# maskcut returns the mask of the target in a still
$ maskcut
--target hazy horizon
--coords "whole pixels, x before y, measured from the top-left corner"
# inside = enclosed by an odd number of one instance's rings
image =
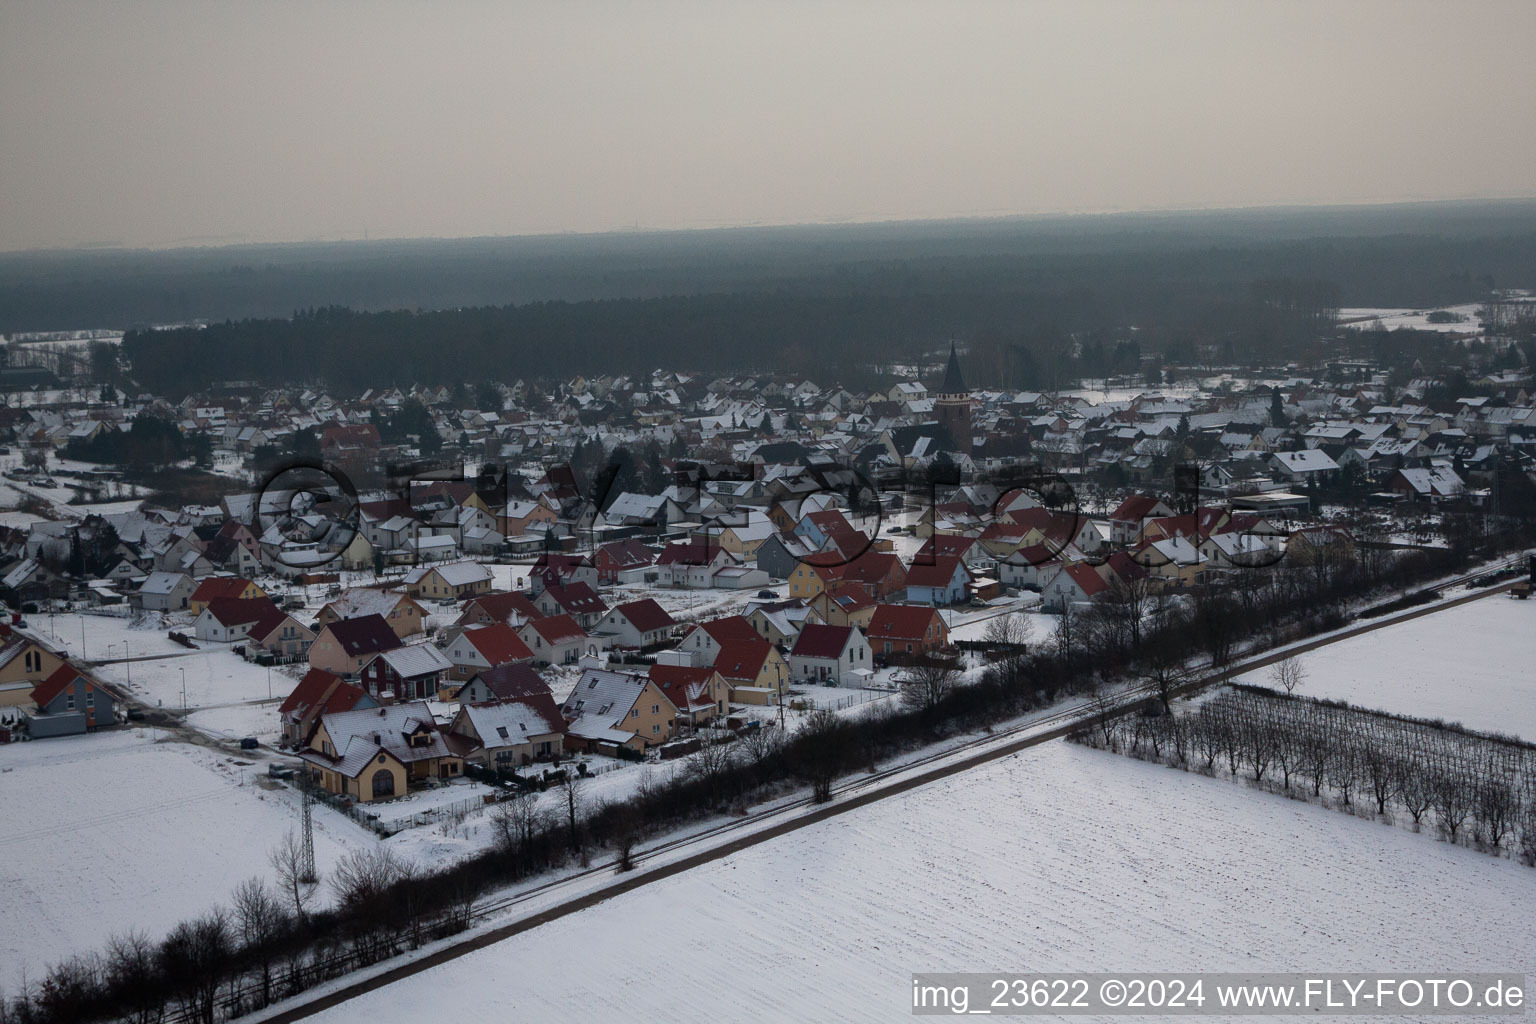
[[[1453,7],[1424,3],[1091,3],[1057,7],[979,2],[934,7],[912,3],[783,4],[749,10],[692,3],[527,5],[315,2],[229,7],[174,0],[130,6],[70,1],[0,6],[0,134],[8,143],[0,178],[0,250],[487,237],[1086,214],[1359,205],[1536,197],[1536,143],[1522,126],[1536,107],[1536,67],[1524,51],[1536,25],[1536,5],[1499,1]]]

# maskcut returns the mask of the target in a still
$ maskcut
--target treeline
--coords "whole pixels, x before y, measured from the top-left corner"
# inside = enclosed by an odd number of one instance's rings
[[[1146,356],[1174,363],[1266,364],[1307,357],[1339,305],[1431,305],[1480,300],[1493,288],[1536,282],[1536,206],[1516,204],[1501,225],[1407,217],[1406,224],[1439,234],[1340,236],[1326,230],[1365,230],[1353,221],[1302,220],[1316,237],[1287,238],[1271,224],[1242,237],[1215,214],[1197,230],[1160,225],[1142,231],[1133,217],[1098,231],[1044,230],[1027,222],[908,232],[862,228],[778,236],[772,245],[737,235],[660,237],[650,249],[628,242],[613,256],[593,241],[588,285],[547,289],[561,298],[529,301],[519,277],[446,309],[431,297],[442,275],[426,254],[419,259],[423,299],[381,310],[348,287],[306,287],[302,295],[321,299],[242,319],[249,304],[217,302],[173,315],[131,318],[140,323],[196,317],[216,321],[205,330],[132,331],[122,349],[133,379],[149,390],[175,395],[223,380],[330,382],[335,387],[565,377],[581,373],[648,373],[654,369],[796,372],[853,386],[897,364],[924,363],[949,337],[964,341],[977,385],[1045,389],[1087,376],[1135,373]],[[586,265],[563,249],[551,258],[560,266]],[[516,257],[531,272],[540,265],[531,250]],[[0,287],[0,323],[6,323],[4,288]]]
[[[711,743],[689,759],[686,769],[663,781],[648,775],[631,799],[599,803],[569,774],[552,809],[528,794],[514,798],[491,812],[492,847],[470,858],[430,871],[413,868],[377,850],[352,853],[328,880],[334,904],[313,910],[315,883],[301,878],[293,834],[273,851],[276,885],[253,879],[242,885],[229,904],[183,924],[158,943],[140,933],[116,936],[102,952],[69,958],[0,1005],[0,1024],[196,1021],[208,1024],[255,1009],[469,926],[482,895],[545,872],[607,855],[620,871],[633,866],[637,844],[713,816],[744,813],[748,806],[804,785],[817,802],[832,798],[838,780],[956,732],[981,731],[1073,694],[1093,694],[1103,722],[1120,715],[1105,680],[1146,679],[1165,698],[1194,677],[1197,664],[1223,665],[1248,644],[1286,641],[1342,625],[1349,603],[1419,586],[1464,568],[1471,553],[1436,550],[1356,559],[1344,564],[1298,566],[1288,563],[1235,575],[1252,583],[1199,589],[1191,605],[1163,599],[1143,588],[1125,588],[1087,614],[1068,613],[1048,641],[1024,646],[962,686],[953,668],[939,661],[910,668],[901,699],[853,719],[816,712],[791,736],[771,727],[732,743]],[[1011,629],[997,629],[999,639],[1025,639]]]
[[[284,316],[295,309],[342,304],[360,310],[457,308],[518,303],[804,289],[808,283],[833,291],[865,288],[883,281],[926,291],[951,289],[955,282],[1037,279],[1051,286],[1069,280],[1109,283],[1120,268],[1173,283],[1181,277],[1249,281],[1289,278],[1333,281],[1348,306],[1423,306],[1470,300],[1469,289],[1530,286],[1530,240],[1536,228],[1536,203],[1511,201],[1330,208],[1187,212],[565,236],[263,245],[157,251],[107,250],[0,254],[0,332],[65,329]],[[1116,298],[1106,287],[1099,301]]]
[[[1415,830],[1432,823],[1442,838],[1496,855],[1507,854],[1536,867],[1536,746],[1510,737],[1477,733],[1458,726],[1359,709],[1343,703],[1297,696],[1254,686],[1237,686],[1199,705],[1192,713],[1139,717],[1129,722],[1107,718],[1073,736],[1077,741],[1206,774],[1246,775],[1254,784],[1284,794],[1334,802],[1339,809],[1392,821],[1394,814],[1406,815]]]

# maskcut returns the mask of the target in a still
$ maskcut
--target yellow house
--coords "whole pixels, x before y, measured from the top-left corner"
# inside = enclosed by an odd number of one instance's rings
[[[405,795],[410,779],[458,777],[463,771],[463,759],[450,750],[427,705],[420,701],[321,715],[300,754],[325,791],[366,802]]]
[[[361,587],[349,590],[323,607],[317,617],[317,631],[338,620],[363,617],[375,613],[383,618],[397,637],[402,639],[422,632],[426,608],[403,592]]]
[[[253,581],[239,577],[227,576],[212,576],[200,580],[197,587],[189,599],[188,608],[195,615],[201,614],[211,601],[222,598],[241,599],[251,599],[264,598],[268,596],[264,590]]]
[[[492,571],[480,563],[469,561],[461,561],[429,567],[417,567],[407,574],[405,581],[407,591],[413,598],[434,600],[461,600],[491,591],[494,579]]]
[[[47,648],[33,637],[11,629],[0,646],[0,708],[30,703],[32,689],[51,675],[65,663],[63,655]]]
[[[757,705],[775,704],[787,690],[791,676],[789,665],[776,648],[765,640],[755,641],[730,641],[723,643],[714,663],[714,668],[725,680],[730,689],[730,702]]]
[[[593,751],[623,747],[636,750],[669,741],[679,710],[650,677],[599,669],[586,669],[560,709],[567,722],[567,742],[571,747]]]
[[[828,571],[826,567],[809,565],[804,562],[798,562],[789,577],[789,597],[794,598],[801,598],[809,603],[814,598],[825,590]]]

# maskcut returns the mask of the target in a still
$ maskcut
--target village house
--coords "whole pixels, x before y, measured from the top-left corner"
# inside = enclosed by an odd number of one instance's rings
[[[326,792],[347,796],[364,803],[405,795],[410,779],[459,777],[464,761],[448,748],[426,703],[410,702],[320,715],[300,754]]]
[[[458,710],[448,728],[446,738],[450,746],[459,748],[466,761],[492,768],[507,770],[557,758],[563,753],[566,723],[559,708],[547,691],[543,693],[484,703],[465,703]]]
[[[36,685],[52,677],[66,662],[64,652],[50,648],[29,634],[9,626],[0,626],[0,634],[4,639],[0,646],[0,707],[11,707],[29,703]]]
[[[532,620],[518,630],[518,635],[533,653],[534,664],[539,666],[575,664],[586,653],[596,653],[602,645],[593,643],[593,639],[572,619],[565,614]]]
[[[961,558],[952,555],[946,556],[941,555],[934,558],[931,564],[916,563],[909,568],[906,577],[906,599],[908,603],[941,606],[959,603],[967,598],[966,585],[975,578]]]
[[[132,596],[130,604],[137,608],[147,611],[171,612],[187,609],[192,595],[198,584],[186,573],[155,571],[146,577]]]
[[[509,625],[515,628],[520,627],[530,620],[543,617],[531,600],[521,592],[502,592],[485,594],[467,599],[462,603],[460,614],[454,625],[462,627],[499,623]]]
[[[440,649],[429,643],[419,643],[399,647],[376,654],[363,665],[358,674],[360,684],[370,695],[382,703],[405,700],[435,700],[453,665]]]
[[[211,601],[222,598],[242,600],[257,599],[267,599],[266,592],[252,580],[230,576],[212,576],[200,580],[191,595],[186,607],[195,614],[200,614]]]
[[[619,605],[610,611],[596,624],[595,633],[609,638],[611,646],[643,649],[661,644],[669,639],[676,622],[654,599],[646,598]]]
[[[378,703],[361,688],[323,670],[311,668],[278,707],[282,744],[296,747],[307,737],[315,721],[324,713],[338,713],[359,708],[377,707]]]
[[[427,610],[408,594],[397,591],[359,587],[348,590],[323,606],[316,619],[317,629],[342,619],[357,618],[375,614],[381,616],[401,640],[422,632]]]
[[[608,611],[607,605],[586,583],[576,582],[567,585],[549,584],[534,599],[535,606],[543,616],[567,614],[585,629],[591,630]]]
[[[729,640],[720,646],[711,664],[728,683],[731,703],[765,705],[777,703],[788,689],[791,678],[791,672],[788,664],[775,646],[764,640],[754,638],[749,640]]]
[[[931,606],[883,604],[877,606],[869,622],[866,638],[873,653],[883,658],[932,654],[949,646],[949,632],[941,614]]]
[[[591,752],[612,752],[621,746],[635,751],[666,742],[671,738],[678,710],[649,677],[598,669],[586,669],[561,707],[561,711],[568,724],[566,730],[569,743]]]
[[[454,680],[465,680],[485,670],[509,663],[533,661],[534,653],[514,628],[503,622],[469,628],[455,628],[445,648],[451,667],[447,678]]]
[[[475,674],[453,694],[453,699],[465,703],[481,703],[497,700],[509,700],[533,694],[550,694],[550,688],[541,675],[528,662],[512,662],[487,669]]]
[[[460,561],[446,564],[413,568],[405,577],[406,592],[419,600],[461,601],[465,598],[490,592],[495,577],[489,568],[477,562]]]
[[[267,598],[231,598],[217,597],[208,602],[193,621],[193,633],[200,640],[223,643],[236,643],[246,639],[253,627],[265,625],[264,633],[269,632],[273,624],[288,617]]]
[[[596,552],[594,563],[598,582],[612,584],[642,582],[646,573],[651,571],[655,561],[655,554],[636,538],[628,538],[601,545]]]
[[[854,627],[820,624],[806,624],[788,656],[793,679],[802,682],[838,683],[859,684],[868,678],[872,670],[872,654],[864,634]]]
[[[312,668],[319,668],[344,677],[355,678],[363,665],[375,655],[402,646],[401,641],[380,615],[374,614],[358,618],[341,620],[323,627],[309,649],[309,663]]]
[[[116,708],[121,698],[111,689],[65,662],[34,688],[29,699],[37,711],[26,716],[28,733],[34,739],[80,734],[100,727],[117,724]]]
[[[700,726],[724,717],[729,708],[729,687],[724,677],[712,667],[685,666],[654,664],[649,669],[649,676],[677,709],[679,726],[690,731]]]

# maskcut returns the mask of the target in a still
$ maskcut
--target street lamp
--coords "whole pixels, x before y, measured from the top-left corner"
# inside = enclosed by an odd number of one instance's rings
[[[185,711],[187,707],[186,680],[184,668],[180,668],[182,686],[181,689],[183,710]]]

